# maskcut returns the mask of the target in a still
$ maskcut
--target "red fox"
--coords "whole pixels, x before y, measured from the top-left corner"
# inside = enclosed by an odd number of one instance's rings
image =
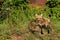
[[[51,20],[48,18],[43,18],[43,14],[40,15],[36,14],[35,15],[36,21],[39,26],[40,26],[41,30],[42,31],[43,31],[42,28],[45,28],[42,26],[45,26],[46,30],[47,28],[48,34],[49,32],[50,27],[51,28],[50,24]],[[43,32],[42,33],[43,35]]]
[[[43,18],[43,14],[41,14],[41,15],[35,14],[35,20],[30,21],[30,27],[29,27],[32,32],[38,31],[37,30],[37,26],[39,30],[40,29],[41,34],[43,34],[43,29],[46,29],[48,32],[49,33],[51,28],[50,23],[51,22],[50,19],[46,18]]]

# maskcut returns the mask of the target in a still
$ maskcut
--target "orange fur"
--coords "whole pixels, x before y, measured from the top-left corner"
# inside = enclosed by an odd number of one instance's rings
[[[51,19],[45,18],[44,19],[42,13],[41,15],[37,15],[37,13],[35,16],[38,24],[41,25],[45,25],[45,26],[49,25],[51,21],[49,20]]]
[[[38,29],[43,33],[43,30],[41,29],[44,29],[43,26],[44,24],[47,29],[48,30],[49,29],[48,26],[49,25],[51,29],[50,22],[51,22],[49,18],[43,18],[43,17],[42,13],[41,15],[35,14],[35,18],[37,18],[35,20],[37,21],[31,20],[30,23],[30,30],[35,31]],[[37,28],[36,23],[38,25],[39,25]],[[41,26],[42,26],[42,28],[38,27]],[[36,24],[34,24],[35,22]]]
[[[41,31],[42,33],[43,31],[42,29],[43,27],[44,24],[46,29],[47,27],[48,32],[51,27],[50,24],[51,20],[48,18],[43,18],[43,14],[39,15],[37,14],[35,15],[36,21],[36,23],[41,26],[42,26]]]

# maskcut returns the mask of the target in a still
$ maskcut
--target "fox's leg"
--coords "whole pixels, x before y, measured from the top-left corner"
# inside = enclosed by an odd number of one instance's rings
[[[49,34],[50,32],[50,26],[47,24],[45,24],[46,29]]]
[[[43,29],[42,24],[40,28],[41,28],[41,34],[43,34]]]
[[[41,27],[41,34],[43,34],[43,29]]]
[[[51,29],[49,24],[48,26],[47,24],[47,32],[50,33],[50,29]]]
[[[42,35],[43,33],[43,29],[42,25],[38,25],[41,30],[40,31]]]

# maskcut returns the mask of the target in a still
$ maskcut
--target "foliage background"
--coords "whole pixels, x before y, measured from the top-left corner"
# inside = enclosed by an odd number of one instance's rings
[[[11,40],[11,35],[16,34],[16,35],[20,35],[20,36],[24,37],[24,40],[35,40],[35,38],[40,40],[41,39],[41,40],[60,40],[60,0],[47,0],[46,6],[45,9],[42,10],[41,9],[33,8],[29,4],[28,2],[29,2],[29,0],[3,0],[1,1],[2,4],[0,4],[0,40]],[[36,17],[34,16],[37,13],[37,14],[43,14],[45,18],[46,17],[46,18],[51,18],[52,21],[52,25],[54,25],[54,27],[55,28],[54,31],[49,36],[48,34],[42,36],[42,35],[40,36],[38,35],[38,33],[35,34],[35,35],[31,34],[28,29],[29,21],[33,19]],[[25,33],[29,34],[29,36],[26,36]],[[55,36],[55,35],[57,35]],[[51,6],[51,7],[50,6]],[[23,36],[22,35],[23,35]],[[31,35],[32,35],[32,36]],[[53,35],[53,36],[52,35]],[[25,37],[24,36],[25,36]],[[51,37],[52,36],[52,37]]]

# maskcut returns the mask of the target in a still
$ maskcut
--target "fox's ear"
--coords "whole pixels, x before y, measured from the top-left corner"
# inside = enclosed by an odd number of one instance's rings
[[[35,14],[35,16],[38,16],[38,14]]]

